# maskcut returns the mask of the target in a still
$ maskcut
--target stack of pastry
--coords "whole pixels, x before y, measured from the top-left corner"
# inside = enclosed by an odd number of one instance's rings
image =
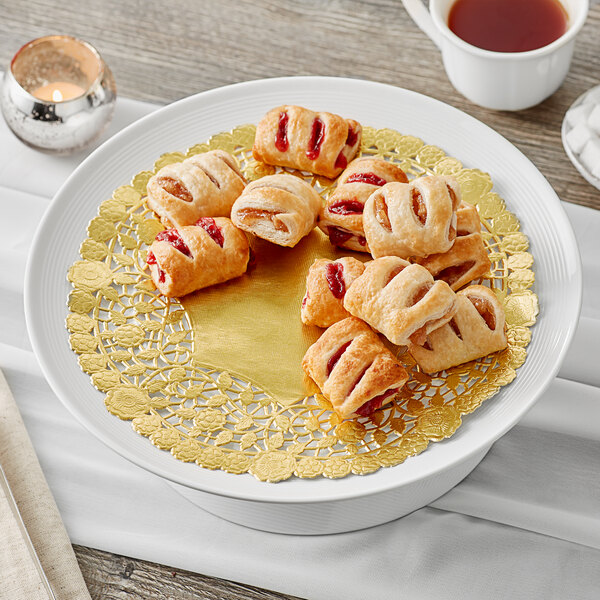
[[[349,256],[331,262],[320,258],[309,269],[305,294],[301,308],[301,318],[305,324],[328,328],[306,354],[302,366],[318,385],[340,417],[367,416],[391,399],[409,377],[398,372],[393,356],[379,340],[380,360],[360,359],[359,344],[353,339],[363,339],[367,331],[381,334],[395,345],[406,346],[424,372],[435,373],[505,348],[507,344],[503,308],[491,289],[480,285],[464,286],[488,273],[491,266],[481,232],[481,223],[476,208],[462,201],[459,183],[449,176],[425,176],[409,181],[399,167],[375,158],[361,158],[352,162],[339,178],[337,186],[320,213],[319,225],[335,246],[370,253],[374,259],[363,264]],[[375,363],[379,372],[379,387],[371,384]],[[369,337],[370,344],[376,344],[376,337]]]
[[[488,272],[490,265],[481,234],[481,224],[475,208],[461,201],[459,183],[447,176],[425,176],[410,181],[399,166],[379,158],[354,158],[361,144],[362,128],[358,122],[336,115],[288,105],[274,108],[258,123],[253,151],[254,158],[268,164],[301,170],[331,178],[340,176],[336,188],[324,205],[316,191],[301,178],[285,173],[264,177],[247,185],[233,157],[222,151],[208,152],[163,168],[149,181],[147,204],[169,228],[158,235],[146,258],[156,287],[166,296],[179,296],[244,274],[250,256],[245,232],[282,246],[293,247],[318,224],[335,246],[373,255],[367,264],[349,255],[334,261],[318,258],[310,268],[300,313],[303,324],[328,328],[304,356],[303,368],[315,381],[341,418],[367,416],[390,400],[409,378],[404,368],[379,337],[379,332],[395,345],[406,345],[422,369],[430,374],[486,355],[506,346],[503,308],[489,288],[478,285],[462,287]]]

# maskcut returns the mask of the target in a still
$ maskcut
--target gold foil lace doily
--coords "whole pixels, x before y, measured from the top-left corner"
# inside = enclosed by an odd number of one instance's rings
[[[89,224],[78,261],[67,271],[72,287],[68,300],[69,313],[66,323],[81,369],[89,375],[94,386],[105,394],[104,401],[109,412],[132,423],[132,428],[162,450],[169,450],[176,459],[236,474],[249,472],[261,481],[276,482],[294,476],[339,478],[352,474],[361,475],[395,465],[425,450],[430,442],[450,437],[461,424],[461,419],[512,381],[524,360],[538,310],[537,296],[530,289],[534,282],[533,259],[517,219],[493,190],[489,174],[465,167],[436,147],[392,130],[364,128],[361,154],[396,161],[411,178],[430,173],[452,175],[460,182],[463,199],[477,206],[492,267],[490,275],[479,282],[491,286],[505,307],[509,345],[506,350],[432,376],[422,373],[408,354],[397,353],[412,377],[392,403],[366,418],[340,422],[323,395],[307,389],[300,363],[303,352],[317,334],[302,330],[299,311],[307,269],[314,255],[337,256],[353,253],[335,250],[317,229],[295,249],[281,249],[279,269],[271,269],[266,278],[281,274],[283,282],[268,281],[269,310],[254,297],[257,288],[247,283],[261,276],[257,270],[233,282],[200,291],[179,301],[166,299],[157,292],[144,262],[149,245],[163,227],[144,203],[147,180],[163,166],[211,149],[223,149],[236,157],[249,181],[274,172],[275,168],[254,161],[251,152],[256,126],[247,124],[189,149],[186,153],[174,152],[162,155],[151,170],[138,173],[129,184],[117,188]],[[336,184],[330,180],[294,172],[312,183],[325,199]]]

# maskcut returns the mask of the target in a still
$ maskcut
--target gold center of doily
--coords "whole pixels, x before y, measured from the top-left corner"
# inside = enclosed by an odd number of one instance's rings
[[[371,417],[341,423],[326,400],[304,378],[300,364],[306,348],[321,334],[319,329],[302,326],[299,313],[307,269],[316,256],[333,258],[352,253],[335,250],[317,229],[293,249],[280,248],[261,241],[255,242],[256,266],[243,277],[178,300],[168,300],[157,294],[145,264],[148,247],[162,227],[144,203],[147,179],[165,165],[217,147],[235,155],[249,180],[276,171],[250,157],[256,127],[248,125],[212,137],[206,144],[161,156],[152,170],[140,173],[100,205],[98,215],[91,221],[80,249],[81,258],[69,270],[68,277],[72,284],[67,322],[71,346],[95,387],[105,393],[105,405],[112,414],[132,422],[133,428],[160,449],[169,450],[179,460],[233,473],[249,472],[262,481],[276,482],[292,476],[342,478],[350,473],[364,474],[395,465],[424,450],[430,442],[450,437],[461,424],[461,415],[468,414],[514,379],[516,369],[523,364],[538,310],[537,297],[530,289],[534,282],[533,259],[517,219],[493,190],[488,174],[461,166],[460,162],[416,138],[390,130],[365,128],[361,153],[397,162],[413,178],[429,173],[453,175],[460,183],[464,201],[477,205],[492,270],[482,283],[490,286],[505,306],[509,345],[506,350],[433,376],[422,374],[409,355],[400,356],[412,378],[392,404],[375,412]],[[297,172],[326,197],[334,185],[332,181]]]
[[[347,253],[338,252],[320,230],[316,229],[293,248],[280,247],[256,238],[252,247],[256,266],[245,275],[225,284],[209,288],[183,298],[182,303],[191,320],[194,336],[194,353],[197,363],[217,369],[227,366],[230,374],[240,376],[252,382],[282,405],[289,407],[315,391],[299,366],[308,347],[318,339],[322,332],[320,328],[303,325],[299,317],[301,301],[305,292],[307,270],[316,258],[339,258]]]

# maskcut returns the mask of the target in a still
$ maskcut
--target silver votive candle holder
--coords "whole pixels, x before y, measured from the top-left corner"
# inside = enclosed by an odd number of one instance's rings
[[[86,42],[68,35],[53,35],[36,39],[23,46],[14,56],[5,74],[0,93],[0,107],[6,123],[16,136],[26,144],[36,149],[57,154],[67,154],[85,148],[98,138],[111,119],[114,112],[116,96],[116,86],[112,73],[95,48]]]

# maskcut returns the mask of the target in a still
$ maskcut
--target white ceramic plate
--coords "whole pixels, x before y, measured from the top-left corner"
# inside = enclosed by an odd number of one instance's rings
[[[480,456],[530,408],[555,375],[574,332],[581,300],[581,267],[573,233],[556,194],[534,165],[507,140],[467,114],[426,96],[387,85],[348,79],[308,77],[264,80],[238,84],[198,94],[168,106],[136,122],[102,145],[75,171],[56,196],[37,232],[27,269],[25,291],[26,316],[33,347],[49,383],[68,409],[95,435],[120,454],[148,470],[186,487],[235,499],[274,503],[315,503],[364,497],[419,483],[424,478],[441,476],[446,470]],[[530,355],[515,380],[471,415],[465,417],[463,425],[451,439],[430,445],[426,451],[394,468],[382,469],[368,476],[350,476],[343,479],[288,480],[277,484],[263,484],[250,475],[233,475],[180,462],[133,431],[129,422],[121,421],[106,411],[102,394],[93,388],[87,375],[79,369],[76,356],[70,349],[64,322],[67,314],[66,301],[70,288],[66,279],[67,268],[78,259],[78,248],[85,235],[86,226],[103,200],[137,173],[150,167],[161,153],[185,149],[215,134],[245,123],[255,123],[273,106],[289,103],[339,113],[376,128],[389,127],[438,146],[465,165],[489,172],[497,192],[521,221],[523,231],[530,239],[541,311],[528,350]]]

